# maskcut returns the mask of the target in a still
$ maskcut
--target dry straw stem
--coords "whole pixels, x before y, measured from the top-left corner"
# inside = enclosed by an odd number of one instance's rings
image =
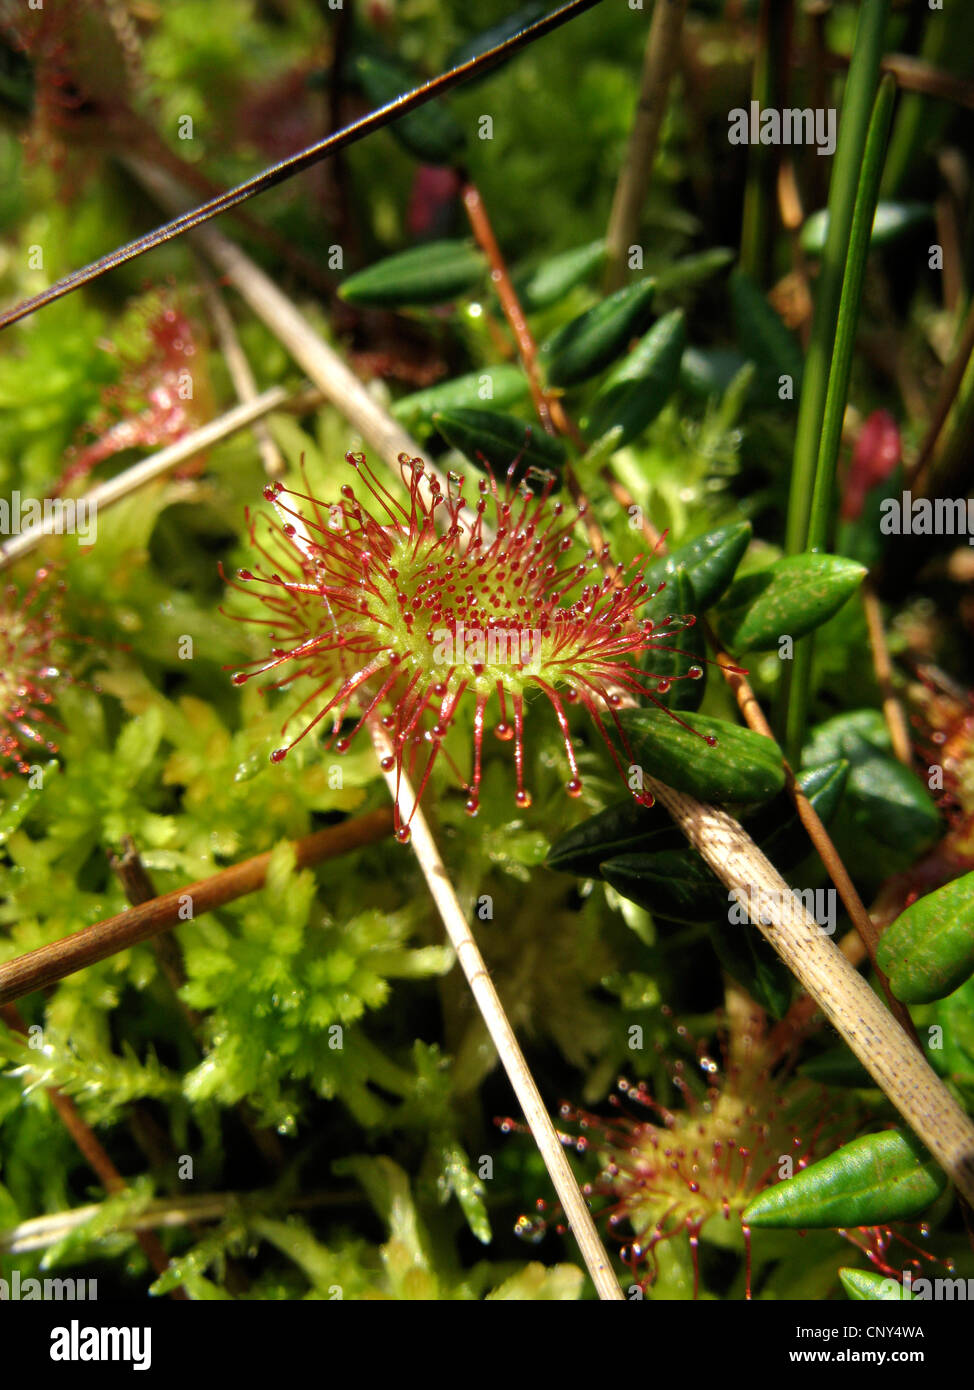
[[[601,1300],[624,1299],[584,1198],[580,1192],[555,1129],[511,1027],[421,809],[416,807],[409,822],[413,849],[457,957],[553,1183],[565,1215]],[[407,777],[392,768],[384,773],[391,795],[412,806],[416,795]],[[369,726],[379,763],[393,756],[392,744],[378,721],[370,718]]]
[[[681,32],[688,0],[656,0],[646,46],[637,109],[625,158],[616,188],[607,231],[606,289],[617,289],[624,281],[629,247],[635,242],[668,102],[670,83],[679,58]]]
[[[391,468],[398,469],[399,455],[415,456],[421,452],[418,443],[389,415],[314,328],[295,305],[249,257],[223,235],[209,226],[194,229],[191,238],[285,347],[327,399],[337,407],[369,447],[378,453]],[[183,189],[170,176],[140,160],[129,158],[124,164],[162,206],[170,210],[177,209],[187,201]],[[434,466],[427,464],[426,478],[437,478],[445,494],[448,481]],[[422,484],[427,502],[432,499],[426,483]],[[465,513],[469,525],[473,523],[473,514]]]
[[[304,408],[320,398],[314,392],[310,400],[307,392],[294,394],[277,385],[248,402],[236,407],[170,445],[150,455],[114,477],[86,492],[78,501],[85,503],[93,515],[128,497],[149,482],[161,477],[275,410],[298,405]],[[0,572],[31,552],[46,538],[56,533],[60,521],[53,509],[50,516],[37,525],[10,540],[0,548]]]
[[[257,399],[259,392],[251,366],[241,344],[231,315],[214,281],[201,267],[200,276],[201,288],[219,346],[224,358],[236,394],[240,403],[250,403]],[[287,469],[265,419],[261,418],[253,423],[252,430],[267,476],[272,479],[282,478]]]

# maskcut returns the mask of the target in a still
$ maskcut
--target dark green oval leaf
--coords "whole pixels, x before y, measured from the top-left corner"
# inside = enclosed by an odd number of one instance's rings
[[[739,346],[749,359],[755,362],[759,370],[759,383],[764,398],[777,399],[778,379],[783,375],[791,376],[796,399],[803,371],[803,357],[798,343],[760,290],[746,274],[738,269],[730,277],[731,296]]]
[[[340,297],[353,304],[389,307],[429,305],[448,302],[472,290],[482,282],[486,273],[486,260],[469,242],[445,240],[426,243],[384,259],[348,277],[339,288]]]
[[[599,865],[601,876],[624,897],[658,915],[675,922],[692,924],[727,915],[728,893],[701,858],[690,851],[679,849],[628,854],[616,857]]]
[[[852,1227],[915,1219],[944,1191],[948,1180],[913,1134],[898,1130],[888,1130],[858,1138],[788,1179],[764,1191],[742,1212],[743,1223],[756,1228],[803,1228]]]
[[[778,870],[787,871],[808,856],[811,848],[809,837],[789,795],[783,795],[746,820],[749,832]],[[841,759],[818,768],[804,771],[796,776],[796,782],[824,824],[828,825],[836,814],[846,786],[850,765]]]
[[[554,386],[570,386],[595,375],[624,352],[630,341],[648,326],[651,302],[655,291],[655,280],[648,278],[620,290],[565,325],[541,345],[538,358],[545,370],[548,382]]]
[[[596,875],[602,861],[634,851],[656,849],[676,849],[685,845],[685,840],[663,808],[657,805],[646,808],[630,797],[585,820],[557,840],[549,852],[547,863],[551,868],[584,876]]]
[[[646,568],[645,579],[651,590],[682,568],[687,574],[695,591],[698,614],[709,608],[732,581],[734,573],[750,542],[752,531],[750,522],[739,522],[715,529],[672,550],[668,555],[659,557]]]
[[[904,910],[883,934],[877,952],[877,962],[889,978],[893,993],[907,1004],[928,1003],[954,993],[974,971],[974,875],[973,871],[925,895]]]
[[[610,430],[620,426],[622,432],[614,445],[617,449],[638,436],[657,417],[678,384],[680,364],[686,340],[685,316],[681,310],[676,310],[660,319],[643,338],[630,355],[612,371],[595,397],[586,425],[585,436],[594,441],[599,440]]]
[[[447,107],[438,101],[431,101],[399,118],[390,127],[391,132],[408,151],[424,162],[435,164],[450,164],[467,143],[464,131]],[[370,55],[359,55],[355,60],[354,69],[357,79],[373,107],[382,106],[421,85],[422,80],[398,66]]]
[[[650,685],[658,681],[671,681],[668,689],[656,691],[654,698],[669,709],[695,711],[701,704],[706,686],[706,645],[700,623],[677,632],[663,644],[654,643],[640,655],[639,664],[647,673]],[[667,605],[678,614],[694,614],[697,606],[692,583],[686,570],[678,569],[669,581],[664,592]],[[692,666],[704,673],[701,678],[690,678],[688,672]]]
[[[533,269],[515,271],[512,275],[512,282],[522,306],[526,311],[531,312],[546,308],[556,303],[600,265],[605,258],[605,241],[600,239],[550,258]]]
[[[511,364],[495,364],[407,395],[393,404],[392,413],[413,432],[426,428],[432,429],[432,413],[457,408],[464,409],[493,408],[501,410],[528,398],[530,391],[528,380],[520,368]]]
[[[484,457],[496,473],[505,473],[514,460],[519,460],[518,478],[529,469],[558,470],[565,462],[565,449],[561,442],[546,434],[539,425],[528,425],[522,420],[492,412],[477,410],[452,409],[433,413],[433,424],[447,443],[461,452],[474,464],[482,467],[480,456]]]
[[[773,648],[783,634],[797,639],[833,617],[860,584],[866,573],[865,567],[847,558],[822,554],[803,554],[783,557],[766,567],[737,579],[726,594],[715,614],[719,633],[729,650],[740,652]]]
[[[618,717],[630,743],[634,762],[647,774],[674,788],[704,799],[737,802],[756,802],[766,800],[783,789],[785,780],[781,751],[773,740],[726,721],[697,714],[679,716],[689,728],[662,709],[649,707],[621,711]],[[717,738],[714,746],[707,745],[706,737]]]

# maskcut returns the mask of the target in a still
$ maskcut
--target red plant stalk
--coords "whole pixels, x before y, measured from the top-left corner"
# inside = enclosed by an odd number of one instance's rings
[[[344,753],[369,716],[378,712],[392,743],[398,778],[426,752],[416,791],[417,804],[462,701],[474,702],[474,750],[466,810],[475,815],[479,805],[483,736],[489,703],[496,697],[500,716],[494,735],[513,742],[518,806],[532,804],[524,782],[524,699],[537,689],[550,701],[562,733],[570,774],[565,790],[577,798],[583,788],[565,706],[580,703],[593,719],[623,777],[627,775],[602,717],[607,710],[632,761],[616,712],[625,698],[665,692],[672,678],[655,678],[635,663],[639,654],[665,645],[673,633],[694,623],[692,615],[667,616],[657,624],[636,614],[654,596],[644,578],[647,555],[605,572],[591,549],[574,564],[568,561],[576,515],[566,518],[564,504],[550,499],[554,479],[544,474],[540,492],[490,478],[480,479],[473,526],[461,526],[464,478],[451,473],[445,492],[419,459],[399,457],[408,502],[404,505],[379,482],[361,455],[346,455],[371,497],[366,506],[349,483],[341,487],[341,501],[329,505],[276,483],[264,488],[280,519],[259,536],[257,520],[250,520],[251,541],[267,568],[237,572],[242,585],[254,585],[270,617],[241,619],[269,627],[272,653],[233,676],[238,684],[264,672],[285,668],[274,689],[305,676],[314,687],[291,719],[324,701],[293,740],[270,755],[278,762],[323,719],[332,716],[334,749]],[[396,835],[408,841],[410,813],[404,817],[397,793]],[[359,717],[351,733],[337,734],[354,702]],[[699,679],[703,668],[692,664],[680,678]]]

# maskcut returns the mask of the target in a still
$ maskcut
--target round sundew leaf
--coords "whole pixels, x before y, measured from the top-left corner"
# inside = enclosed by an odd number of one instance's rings
[[[790,1178],[764,1191],[743,1211],[742,1221],[751,1227],[804,1229],[872,1225],[916,1218],[946,1189],[947,1177],[911,1132],[892,1129],[860,1137]]]
[[[475,465],[482,468],[484,458],[497,475],[504,475],[512,463],[518,462],[518,475],[522,476],[531,468],[548,471],[560,469],[565,464],[566,453],[564,445],[544,432],[540,426],[526,424],[523,420],[489,411],[453,408],[434,412],[432,419],[436,429],[446,442],[461,452]]]
[[[888,975],[892,992],[904,1002],[910,1004],[928,1003],[952,994],[974,973],[974,875],[973,871],[925,895],[904,910],[883,934],[877,952],[879,967]]]
[[[630,341],[648,327],[651,303],[655,290],[655,279],[646,278],[611,295],[564,326],[540,346],[538,357],[550,385],[568,387],[597,374],[624,352]]]
[[[711,607],[733,578],[734,573],[748,547],[752,534],[750,522],[738,522],[717,528],[675,548],[667,556],[661,556],[652,562],[645,571],[645,579],[651,590],[678,570],[684,569],[692,583],[696,599],[696,612],[700,613]]]
[[[611,430],[618,428],[623,432],[617,437],[615,448],[619,448],[640,435],[659,414],[677,387],[681,360],[686,341],[685,316],[681,310],[676,310],[662,318],[649,330],[630,354],[613,369],[595,398],[585,425],[586,435],[593,440],[600,440]]]
[[[705,800],[748,803],[764,801],[784,789],[785,777],[781,751],[774,741],[730,722],[696,714],[680,714],[679,720],[661,708],[622,709],[618,717],[631,747],[633,762],[646,773],[672,787]],[[712,746],[707,743],[708,737],[717,740]]]
[[[535,312],[555,304],[577,285],[582,283],[605,259],[605,241],[600,239],[557,255],[530,269],[513,271],[512,282],[522,306],[527,312]]]
[[[432,164],[450,164],[467,143],[463,128],[445,105],[439,101],[431,101],[392,122],[390,129],[395,138],[411,153],[424,162]],[[363,53],[354,60],[354,73],[373,107],[382,106],[421,85],[422,79],[391,63]]]
[[[838,1271],[841,1283],[850,1300],[857,1301],[914,1301],[914,1296],[904,1288],[900,1281],[875,1271],[869,1271],[852,1268],[843,1268]]]
[[[833,617],[859,586],[866,573],[865,567],[847,558],[822,554],[803,554],[782,557],[768,566],[737,579],[725,595],[717,611],[716,619],[721,639],[731,651],[766,650],[775,646],[782,635],[799,638]]]
[[[392,414],[412,431],[431,430],[433,412],[457,409],[503,409],[517,404],[529,396],[530,390],[527,378],[519,367],[509,364],[495,364],[401,397],[392,405]]]
[[[352,304],[388,307],[424,306],[449,302],[471,291],[483,282],[487,268],[485,258],[468,242],[456,239],[425,243],[382,260],[348,277],[339,288],[339,296]]]

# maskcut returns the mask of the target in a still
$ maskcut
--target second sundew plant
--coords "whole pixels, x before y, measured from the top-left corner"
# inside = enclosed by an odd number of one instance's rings
[[[882,0],[837,0],[824,20],[795,5],[702,3],[640,8],[606,0],[469,81],[219,219],[220,243],[173,238],[0,333],[0,519],[24,501],[102,499],[91,533],[0,538],[0,1279],[94,1271],[116,1298],[383,1300],[566,1299],[827,1301],[908,1299],[925,1278],[974,1276],[965,1218],[974,1099],[974,841],[970,568],[964,538],[890,536],[879,526],[881,504],[950,464],[955,491],[972,391],[963,353],[971,254],[943,229],[951,197],[971,213],[963,179],[945,197],[936,133],[962,151],[974,130],[950,73],[974,36],[964,0],[912,20]],[[0,1],[0,301],[13,307],[146,228],[147,164],[176,182],[172,210],[209,197],[364,114],[536,22],[541,7],[439,0],[338,7],[228,0],[28,6]],[[748,109],[752,81],[765,103],[839,108],[837,154],[731,143],[728,113]],[[522,1065],[591,1215],[593,1248],[516,1080]],[[80,931],[115,919],[119,938],[90,964],[30,975],[40,947],[65,962]],[[939,97],[879,84],[881,58],[908,83],[922,52]],[[154,945],[133,927],[144,899],[175,904]],[[278,405],[241,428],[229,412],[273,387]],[[505,1041],[471,976],[491,983],[516,1042]],[[137,466],[162,448],[172,461],[148,481]]]

